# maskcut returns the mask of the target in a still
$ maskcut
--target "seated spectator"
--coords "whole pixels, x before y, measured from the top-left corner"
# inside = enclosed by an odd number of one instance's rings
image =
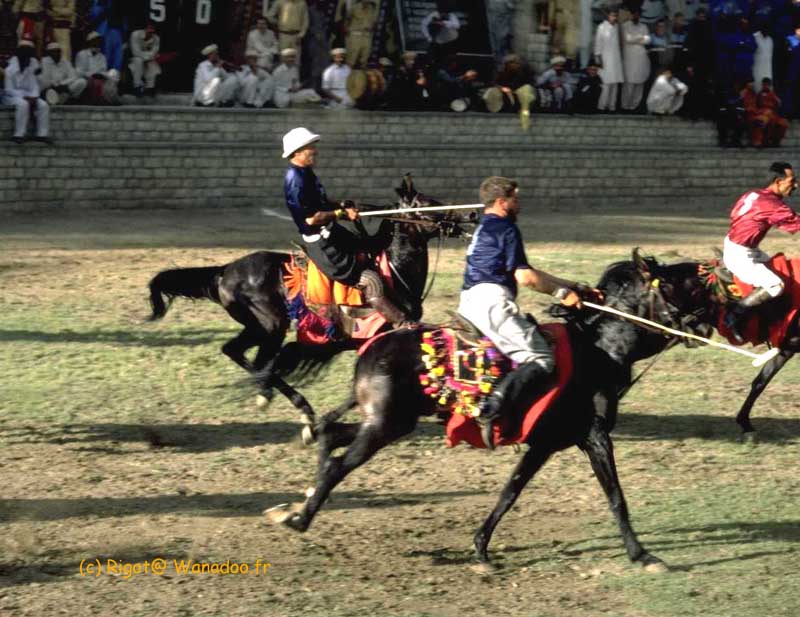
[[[398,69],[387,96],[390,108],[407,111],[432,109],[433,104],[431,94],[428,89],[428,82],[423,70],[417,66],[416,53],[412,51],[407,51],[402,55],[403,63]]]
[[[272,101],[274,95],[275,87],[273,78],[266,70],[259,66],[259,52],[255,50],[248,50],[245,55],[246,63],[237,74],[239,85],[239,100],[246,108],[262,108]]]
[[[484,99],[488,111],[494,113],[502,111],[519,111],[521,124],[526,131],[530,124],[530,105],[537,99],[532,85],[533,75],[529,67],[515,54],[509,54],[505,59],[503,67],[495,78],[495,85],[487,90],[484,94]]]
[[[198,64],[194,80],[194,92],[192,101],[195,106],[210,107],[232,107],[237,97],[239,82],[237,76],[225,70],[224,64],[219,55],[217,44],[211,44],[204,48],[201,53],[207,59]]]
[[[772,80],[765,77],[762,81],[762,87],[756,96],[757,113],[761,121],[759,126],[754,131],[751,127],[751,142],[753,146],[779,147],[788,129],[789,121],[779,115],[781,101],[772,88]]]
[[[108,69],[106,58],[100,50],[103,43],[102,37],[96,32],[90,32],[86,39],[86,48],[77,53],[75,67],[79,77],[86,79],[88,83],[84,97],[89,104],[120,104],[118,93],[119,72],[113,69]]]
[[[273,75],[275,86],[274,102],[277,107],[283,108],[293,105],[321,102],[321,98],[317,92],[309,88],[302,88],[298,69],[296,65],[297,53],[292,47],[281,50],[281,64],[274,70]]]
[[[596,63],[590,62],[581,75],[576,88],[573,100],[573,108],[576,113],[591,114],[597,113],[599,100],[602,90],[602,80],[599,75],[599,68]]]
[[[560,113],[566,111],[572,100],[573,92],[569,74],[564,70],[566,58],[562,56],[556,56],[551,59],[551,68],[542,73],[537,82],[537,86],[541,109],[552,111]]]
[[[675,77],[670,69],[666,69],[662,71],[653,84],[647,98],[646,104],[649,112],[658,115],[672,115],[680,109],[684,102],[684,98],[688,90],[687,86]]]
[[[348,94],[347,89],[347,80],[351,73],[351,68],[345,62],[345,58],[347,54],[347,50],[343,48],[336,48],[331,51],[333,63],[326,68],[322,75],[321,90],[322,97],[326,100],[327,107],[331,109],[344,109],[353,107],[354,103]]]
[[[42,59],[42,71],[38,77],[40,88],[45,99],[51,105],[65,104],[70,101],[75,101],[79,99],[87,87],[87,80],[79,77],[71,62],[64,57],[59,43],[54,42],[47,45],[47,56]]]
[[[256,27],[248,33],[246,47],[248,51],[258,54],[258,66],[268,71],[272,71],[274,64],[274,60],[278,53],[278,43],[275,34],[269,29],[267,20],[263,17],[259,17],[256,22]]]
[[[130,45],[131,57],[129,65],[132,75],[135,94],[140,97],[145,91],[152,96],[155,96],[156,80],[161,73],[161,69],[158,59],[160,48],[160,41],[154,22],[149,22],[143,30],[135,30],[130,37]]]
[[[742,147],[741,138],[747,125],[744,106],[741,96],[737,93],[735,89],[728,89],[721,94],[720,101],[716,116],[716,120],[718,137],[718,145],[721,147]]]
[[[15,107],[15,128],[12,141],[19,144],[24,142],[27,131],[28,123],[33,109],[36,119],[36,136],[34,140],[52,144],[49,134],[49,105],[40,98],[40,89],[36,75],[40,68],[39,63],[34,56],[35,52],[35,47],[32,41],[24,39],[19,43],[16,55],[10,59],[4,75],[4,87],[2,103],[6,105],[11,105]]]
[[[474,83],[477,77],[477,72],[473,70],[461,70],[457,56],[452,55],[447,58],[445,65],[436,72],[434,82],[434,97],[435,105],[441,109],[449,109],[453,111],[462,112],[475,105],[480,98]]]

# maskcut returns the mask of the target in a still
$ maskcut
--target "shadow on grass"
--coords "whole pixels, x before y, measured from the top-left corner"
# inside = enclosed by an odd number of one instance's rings
[[[699,414],[671,415],[628,414],[620,413],[614,435],[619,440],[630,438],[641,440],[662,440],[701,439],[721,441],[735,441],[741,439],[741,430],[735,422],[733,412],[730,417],[715,416]],[[783,443],[800,439],[800,418],[792,419],[761,417],[756,416],[752,417],[759,441],[774,443]]]
[[[228,517],[258,517],[268,508],[283,503],[302,502],[303,494],[283,492],[256,492],[243,494],[209,494],[144,496],[124,498],[26,499],[10,499],[0,500],[0,521],[53,521],[73,518],[94,517],[100,518],[183,513],[189,516]],[[367,491],[336,491],[323,508],[327,510],[344,510],[374,508],[387,508],[411,505],[430,505],[442,503],[449,503],[452,499],[487,494],[481,490],[457,490],[428,493],[375,493]]]
[[[56,343],[107,343],[131,346],[156,347],[185,346],[197,346],[207,344],[219,339],[221,335],[231,334],[232,330],[220,329],[199,329],[197,330],[185,330],[180,333],[134,331],[100,330],[80,332],[65,330],[53,332],[26,330],[0,330],[0,342],[6,343],[17,342]],[[132,330],[140,326],[133,324]]]
[[[141,443],[153,448],[174,448],[186,452],[198,453],[220,451],[235,447],[248,447],[271,443],[286,443],[298,438],[302,425],[298,423],[282,422],[265,423],[185,424],[117,424],[69,425],[54,429],[19,428],[4,431],[12,445],[44,443],[61,445],[72,444],[83,446],[74,449],[120,455],[137,453],[114,446],[121,443]]]

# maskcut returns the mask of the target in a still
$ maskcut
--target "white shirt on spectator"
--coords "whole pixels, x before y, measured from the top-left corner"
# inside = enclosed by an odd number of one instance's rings
[[[91,48],[82,50],[76,56],[75,68],[80,76],[88,79],[97,74],[102,74],[110,78],[106,57],[99,51]]]
[[[20,70],[19,59],[15,56],[10,59],[5,71],[5,96],[13,99],[32,98],[39,97],[40,93],[40,87],[35,72],[41,67],[37,59],[31,58],[28,65],[25,70]]]
[[[602,64],[599,74],[604,84],[615,83],[622,83],[624,80],[622,60],[620,49],[619,32],[619,28],[618,24],[612,24],[606,20],[598,26],[595,39],[594,54],[600,57]]]
[[[351,68],[345,64],[338,66],[334,63],[327,67],[322,75],[322,90],[329,92],[342,98],[342,102],[340,103],[334,100],[329,100],[327,105],[331,108],[339,108],[352,107],[353,103],[346,90],[347,80],[351,72]]]
[[[433,11],[422,20],[421,27],[422,33],[426,41],[444,44],[455,41],[458,37],[458,32],[460,27],[460,23],[457,16],[453,13],[449,13],[438,33],[433,37],[431,36],[429,26],[435,20],[441,19],[441,14],[437,11]]]
[[[647,108],[651,113],[664,114],[672,114],[679,110],[683,104],[685,95],[688,91],[688,87],[682,82],[674,77],[670,78],[662,74],[655,81],[652,86],[647,98]]]
[[[271,70],[274,64],[274,58],[278,52],[278,42],[273,32],[268,29],[263,33],[256,28],[250,31],[247,36],[246,49],[248,52],[252,51],[258,55],[258,65],[264,69]]]
[[[623,48],[623,63],[626,82],[636,84],[644,83],[648,80],[650,73],[650,62],[645,45],[650,42],[649,30],[645,24],[641,23],[635,24],[630,20],[622,24]]]
[[[230,75],[222,68],[215,65],[210,60],[206,60],[198,64],[196,71],[194,82],[194,89],[193,102],[200,102],[206,105],[214,103],[226,102],[231,100],[235,97],[239,82],[235,75]],[[220,87],[214,87],[211,82],[217,78],[220,82]]]
[[[45,56],[41,61],[42,72],[39,76],[40,89],[45,90],[51,87],[65,86],[78,78],[77,72],[70,62],[66,58],[62,58],[57,64],[50,56]]]
[[[760,90],[763,78],[767,78],[772,79],[773,39],[768,35],[764,35],[760,30],[754,34],[757,47],[754,57],[753,72],[755,89]]]

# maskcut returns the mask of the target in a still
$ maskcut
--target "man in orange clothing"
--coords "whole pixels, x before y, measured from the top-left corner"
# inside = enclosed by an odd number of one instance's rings
[[[787,119],[780,116],[779,111],[781,105],[781,101],[772,88],[772,80],[765,77],[762,81],[762,87],[757,96],[757,105],[760,112],[764,115],[767,121],[765,144],[763,145],[777,147],[779,146],[788,129],[789,123]]]

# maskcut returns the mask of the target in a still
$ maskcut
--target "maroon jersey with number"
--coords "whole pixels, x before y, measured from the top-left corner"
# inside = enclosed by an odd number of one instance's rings
[[[800,231],[800,216],[786,204],[782,200],[779,196],[767,190],[762,189],[747,192],[738,199],[731,212],[731,225],[728,236],[732,242],[750,248],[757,248],[760,242],[771,228],[775,227],[793,234]]]

